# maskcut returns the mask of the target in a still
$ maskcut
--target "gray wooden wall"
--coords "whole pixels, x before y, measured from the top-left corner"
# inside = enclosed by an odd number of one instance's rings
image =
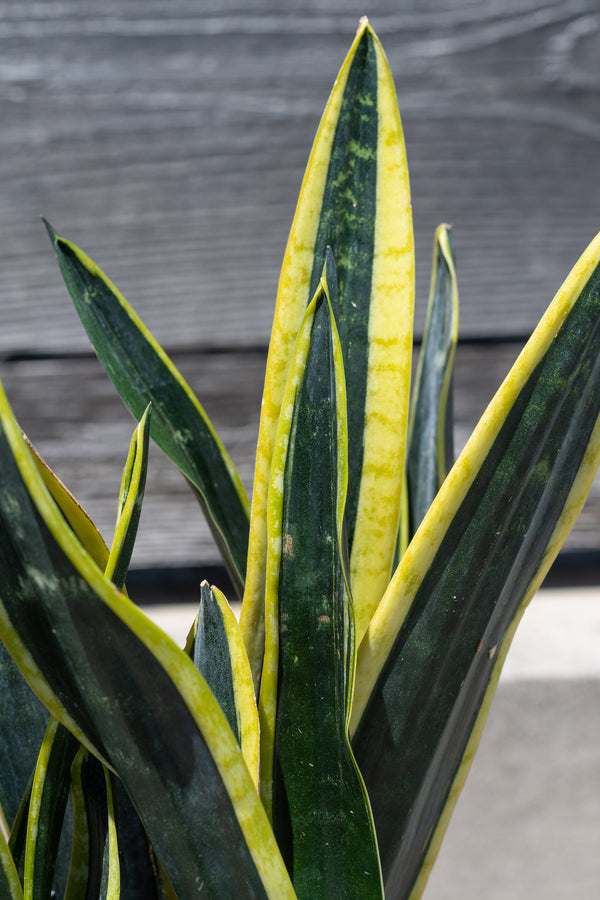
[[[453,0],[397,0],[393,2],[233,2],[229,0],[67,0],[43,2],[0,2],[0,374],[25,430],[110,538],[122,465],[133,424],[95,359],[65,291],[39,217],[44,214],[61,234],[76,241],[105,269],[173,357],[203,401],[250,488],[262,376],[280,262],[304,166],[323,106],[361,15],[367,13],[387,51],[396,80],[410,163],[417,253],[417,335],[422,328],[434,227],[442,220],[453,224],[461,293],[461,335],[456,382],[457,446],[462,444],[532,328],[582,250],[600,228],[600,8],[595,0]],[[135,564],[138,569],[209,564],[218,561],[196,505],[179,475],[154,453]],[[570,552],[600,552],[600,489],[566,545]]]

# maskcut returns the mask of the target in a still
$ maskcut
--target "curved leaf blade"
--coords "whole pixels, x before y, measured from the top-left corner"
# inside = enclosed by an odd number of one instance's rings
[[[0,644],[0,757],[3,761],[0,767],[0,806],[8,827],[11,828],[19,809],[22,798],[31,779],[48,721],[48,712],[33,692],[5,647]]]
[[[177,894],[194,897],[201,886],[214,897],[295,897],[261,803],[237,744],[214,697],[188,657],[103,576],[82,549],[44,489],[3,393],[0,391],[0,465],[4,474],[0,496],[0,562],[1,576],[0,635],[28,679],[53,714],[85,745],[118,774],[132,799]],[[147,703],[149,683],[152,687],[153,706]]]
[[[382,857],[387,892],[399,898],[420,896],[478,741],[508,647],[524,609],[542,581],[583,504],[600,460],[600,239],[598,235],[573,269],[460,455],[401,562],[359,651],[356,704],[353,716],[353,745],[371,797]]]
[[[24,439],[31,453],[34,462],[48,491],[83,546],[100,568],[105,569],[109,556],[109,551],[105,542],[87,513],[74,496],[41,456],[25,434]]]
[[[176,368],[116,288],[90,258],[74,244],[61,237],[46,223],[66,286],[98,357],[124,401],[136,419],[140,420],[149,402],[153,408],[151,435],[155,442],[180,470],[194,489],[237,590],[242,593],[246,567],[249,521],[249,503],[238,473],[199,402]]]
[[[148,459],[151,413],[151,406],[148,406],[132,436],[127,460],[123,471],[117,519],[109,556],[105,569],[105,574],[119,589],[123,588],[133,551],[139,523],[145,487]]]
[[[287,444],[282,480],[275,469],[271,483],[281,507],[277,596],[279,631],[274,763],[273,821],[280,846],[285,846],[291,834],[287,853],[298,897],[350,896],[379,898],[383,896],[376,841],[366,793],[349,745],[347,729],[354,658],[352,611],[344,565],[342,522],[347,484],[347,429],[342,356],[325,279],[305,317],[310,324],[310,342],[300,376],[300,359],[292,362],[282,421],[288,422],[288,441],[280,433],[277,445]]]
[[[430,293],[425,328],[416,377],[409,426],[407,465],[407,480],[409,495],[410,534],[411,538],[431,505],[453,461],[453,444],[451,406],[451,381],[458,334],[458,291],[451,238],[450,226],[440,225],[436,231]]]
[[[203,582],[201,586],[201,600],[199,613],[190,638],[188,650],[196,667],[204,677],[218,701],[240,746],[248,768],[258,789],[259,769],[259,719],[249,664],[238,623],[228,602],[220,590]]]
[[[48,712],[28,685],[14,661],[4,646],[0,643],[0,756],[4,761],[0,769],[0,805],[9,824],[13,823],[25,794],[26,786],[31,787],[31,781],[37,762],[38,754],[48,723]],[[106,544],[83,508],[42,458],[27,437],[23,435],[31,456],[44,483],[66,520],[88,552],[100,567],[105,568],[109,553]],[[20,840],[13,826],[11,832],[11,847],[14,840]],[[22,829],[23,848],[24,853],[26,817]],[[20,848],[12,850],[20,857]]]
[[[268,535],[269,551],[266,563],[266,586],[264,624],[264,658],[261,665],[259,703],[261,773],[260,790],[263,803],[272,817],[274,749],[278,683],[279,657],[279,583],[282,551],[283,487],[290,428],[294,405],[296,385],[302,379],[308,353],[317,297],[315,297],[308,308],[297,338],[283,401],[282,410],[275,442],[270,480],[268,518]],[[319,286],[319,293],[323,292],[323,285]]]
[[[248,571],[241,621],[256,683],[259,679],[264,641],[268,490],[278,420],[294,346],[307,306],[317,290],[326,247],[331,245],[338,269],[340,338],[348,377],[349,469],[348,499],[350,559],[358,637],[363,633],[390,577],[398,521],[408,404],[412,334],[414,262],[410,196],[403,136],[391,72],[377,38],[365,18],[336,80],[313,145],[283,263],[266,372],[253,493]]]
[[[27,834],[24,869],[24,888],[25,900],[41,900],[51,895],[60,840],[71,783],[71,765],[80,745],[78,741],[55,719],[51,717],[42,743],[33,781],[27,825]]]
[[[129,564],[141,511],[148,457],[150,410],[149,406],[133,434],[122,479],[116,528],[110,552],[88,515],[24,435],[34,461],[46,487],[85,549],[118,587],[122,589]],[[125,791],[121,787],[119,797],[119,844],[123,859],[125,879],[124,886],[127,896],[143,898],[158,897],[156,863],[144,831]],[[89,846],[86,811],[81,786],[80,769],[75,778],[80,787],[75,789],[76,798],[81,793],[80,813],[76,828],[73,864],[66,896],[71,900],[88,895],[89,867]],[[39,849],[37,838],[29,841],[29,853],[43,860],[47,857],[44,848]],[[54,744],[75,739],[59,724]],[[36,875],[28,880],[38,892],[38,883],[42,885],[42,893],[45,897],[42,880]],[[48,714],[23,680],[27,692],[40,706],[46,719]],[[11,834],[11,846],[20,836],[13,827]],[[0,646],[21,678],[20,673],[4,647]],[[38,868],[33,858],[30,864],[34,872]],[[71,771],[64,773],[70,785]],[[54,720],[51,726],[55,729],[58,723]],[[33,833],[37,835],[37,829],[30,828]],[[75,741],[75,750],[80,745]],[[44,789],[51,790],[46,783]]]
[[[201,584],[201,600],[193,646],[192,658],[196,667],[206,680],[219,703],[238,742],[240,740],[234,694],[234,687],[230,654],[221,610],[207,582]]]
[[[30,778],[21,800],[18,810],[11,827],[9,836],[8,847],[12,856],[19,877],[22,883],[23,877],[27,835],[27,825],[33,780],[34,771],[32,771]],[[9,830],[3,827],[1,831]]]
[[[0,897],[4,900],[24,900],[23,890],[21,884],[15,864],[3,831],[0,828]]]
[[[73,868],[75,877],[69,883],[65,900],[87,900],[92,897],[101,900],[119,900],[121,882],[118,838],[115,817],[115,805],[112,779],[107,769],[84,749],[80,748],[72,765],[74,808],[77,813],[75,828],[77,835],[77,845]]]
[[[66,885],[64,900],[86,900],[86,896],[89,872],[90,840],[88,830],[88,821],[81,774],[81,764],[87,753],[86,749],[80,745],[71,768],[71,796],[73,815],[73,837],[68,881]]]
[[[116,806],[117,835],[120,859],[121,896],[129,900],[165,900],[166,896],[161,883],[160,867],[138,815],[120,780],[114,779],[114,799]]]

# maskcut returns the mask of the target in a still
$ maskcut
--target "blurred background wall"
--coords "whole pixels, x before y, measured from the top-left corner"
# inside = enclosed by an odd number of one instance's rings
[[[208,409],[250,488],[262,376],[280,262],[310,146],[327,96],[362,14],[368,14],[385,47],[396,79],[410,165],[417,253],[417,336],[423,325],[434,228],[443,220],[453,225],[461,296],[461,347],[457,361],[456,430],[459,448],[533,327],[582,250],[600,227],[600,104],[600,13],[594,0],[442,0],[259,2],[156,0],[0,2],[0,372],[25,429],[110,537],[120,472],[132,423],[97,365],[61,280],[39,215],[86,250],[118,286],[174,358]],[[157,458],[149,489],[135,566],[189,565],[218,559],[180,476]],[[597,518],[584,516],[569,547],[593,552],[599,547]]]

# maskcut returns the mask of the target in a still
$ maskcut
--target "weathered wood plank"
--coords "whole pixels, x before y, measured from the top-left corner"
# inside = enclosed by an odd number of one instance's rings
[[[264,345],[268,337],[278,270],[301,176],[319,116],[364,4],[337,0],[288,5],[216,3],[73,0],[43,4],[0,2],[0,150],[2,266],[0,272],[0,352],[19,350],[71,351],[86,348],[85,336],[74,319],[38,217],[43,212],[61,232],[80,243],[104,267],[164,343],[179,347]],[[461,330],[464,335],[525,334],[530,330],[577,256],[599,227],[600,183],[596,176],[600,136],[598,116],[600,21],[595,0],[496,0],[488,3],[372,0],[368,10],[387,50],[398,85],[411,167],[418,259],[418,296],[426,297],[432,232],[441,219],[454,223],[463,309]]]
[[[10,400],[21,425],[47,461],[78,498],[97,524],[105,538],[110,539],[114,523],[120,479],[134,422],[94,357],[77,359],[28,361],[2,366],[0,373]],[[211,355],[177,357],[176,362],[196,391],[233,458],[248,489],[251,485],[264,364],[264,355]],[[182,476],[156,448],[152,446],[142,520],[133,565],[141,566],[215,563],[219,557],[198,505]]]
[[[89,346],[71,307],[38,217],[43,212],[58,229],[85,247],[121,288],[162,343],[171,350],[201,396],[250,488],[262,374],[279,266],[306,158],[325,99],[364,7],[358,0],[283,5],[267,0],[241,8],[231,0],[200,4],[182,0],[90,0],[40,4],[0,2],[0,177],[2,181],[0,303],[0,371],[25,428],[91,512],[105,534],[110,536],[122,464],[132,424],[93,358],[72,358]],[[453,0],[373,0],[368,12],[386,47],[397,82],[411,167],[417,250],[418,332],[423,322],[433,228],[440,220],[453,221],[461,294],[462,336],[527,336],[577,256],[600,225],[600,181],[595,177],[600,137],[598,115],[600,20],[594,0],[493,0],[485,5]],[[135,566],[184,565],[217,561],[214,546],[181,477],[155,452]],[[509,344],[494,348],[461,347],[457,371],[457,443],[460,447],[519,348]],[[596,489],[567,546],[576,549],[597,549],[600,491]],[[24,354],[68,354],[71,358],[5,362]],[[223,354],[197,352],[217,346]]]
[[[32,360],[0,364],[0,375],[19,421],[41,453],[80,500],[107,539],[112,535],[121,471],[134,423],[94,357],[85,357],[66,360]],[[248,490],[251,486],[265,358],[262,352],[224,353],[179,353],[174,360],[201,400],[237,466]],[[213,565],[220,560],[197,504],[182,477],[155,447],[151,457],[146,494],[133,566],[138,568]],[[518,344],[460,346],[457,353],[455,383],[456,448],[458,453],[521,348]],[[600,515],[600,482],[596,482],[591,496],[565,547],[570,551],[597,550]]]

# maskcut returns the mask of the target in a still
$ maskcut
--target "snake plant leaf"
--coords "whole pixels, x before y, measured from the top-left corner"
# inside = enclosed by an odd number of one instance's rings
[[[188,656],[107,580],[85,552],[46,491],[4,395],[0,389],[0,466],[4,474],[0,494],[0,636],[49,711],[120,777],[139,814],[177,896],[195,897],[201,888],[215,898],[235,896],[293,898],[294,893],[257,791],[220,707]],[[152,683],[152,704],[148,704],[147,684]]]
[[[218,588],[209,586],[206,581],[201,584],[201,599],[199,612],[188,645],[195,665],[204,677],[221,707],[233,732],[241,747],[244,758],[257,787],[259,772],[259,720],[249,663],[237,620],[226,598]]]
[[[286,551],[282,542],[283,498],[283,484],[296,387],[302,380],[307,359],[317,298],[317,294],[307,310],[297,338],[295,350],[288,376],[288,383],[285,395],[275,443],[270,481],[268,521],[269,553],[267,559],[266,584],[264,659],[261,670],[259,704],[261,777],[260,786],[261,796],[266,809],[272,817],[274,748],[278,685],[280,621],[279,616],[279,582],[282,553]],[[318,290],[319,296],[325,291],[322,282]]]
[[[400,518],[393,567],[394,571],[407,548],[409,542],[410,528],[410,519],[408,499],[408,484],[406,470],[403,474],[402,493],[401,499]]]
[[[0,896],[1,900],[24,900],[23,890],[14,860],[8,846],[4,831],[0,828]]]
[[[14,820],[36,766],[38,754],[48,723],[48,712],[30,688],[4,645],[0,644],[0,756],[4,763],[0,767],[0,805],[11,832],[11,844],[19,829],[14,829]],[[44,483],[66,519],[86,549],[101,568],[105,568],[109,553],[106,544],[83,508],[42,458],[27,436],[23,435],[31,456]],[[26,818],[22,832],[24,841],[26,829]],[[20,850],[13,849],[19,856]]]
[[[119,850],[115,812],[113,781],[109,771],[82,747],[73,761],[73,784],[76,841],[72,868],[73,876],[68,884],[65,900],[118,900],[121,886]]]
[[[221,609],[208,583],[204,581],[201,586],[201,599],[194,639],[192,657],[195,665],[207,682],[219,703],[238,742],[240,738],[235,701],[231,658]]]
[[[31,776],[23,794],[17,813],[13,821],[9,836],[8,846],[13,858],[21,883],[23,880],[27,835],[27,826],[33,781],[34,771],[32,771]],[[46,719],[48,719],[47,710],[46,712]]]
[[[28,447],[40,475],[47,489],[82,545],[100,568],[104,570],[107,564],[109,556],[109,549],[90,517],[74,496],[42,457],[27,436],[23,434],[24,439]]]
[[[88,829],[88,820],[82,780],[81,767],[83,759],[88,755],[84,747],[79,746],[71,768],[71,794],[73,814],[73,835],[70,870],[65,892],[64,900],[79,900],[86,897],[88,883],[89,865],[90,839]]]
[[[106,564],[105,574],[119,589],[123,588],[133,551],[138,528],[145,487],[148,459],[151,413],[150,404],[145,411],[131,439],[129,451],[122,478],[116,527],[111,546],[109,558]]]
[[[120,863],[115,810],[113,777],[108,769],[87,752],[81,766],[82,783],[88,820],[88,831],[90,835],[90,860],[87,896],[97,896],[99,900],[119,900],[120,892]]]
[[[48,722],[48,712],[33,692],[5,647],[0,644],[0,760],[0,804],[7,829],[11,829],[34,770],[39,750]]]
[[[163,888],[159,864],[139,817],[128,795],[119,779],[113,779],[113,794],[116,807],[117,836],[120,860],[121,897],[131,900],[167,900],[167,896]]]
[[[38,768],[37,764],[23,797],[16,817],[10,832],[9,846],[22,884],[24,878],[29,826],[29,818],[34,777]],[[71,841],[73,833],[72,808],[67,805],[62,822],[62,832],[59,843],[58,851],[55,855],[53,885],[53,896],[63,896],[65,887],[69,876],[71,849]],[[61,735],[58,741],[55,736],[54,744],[58,747],[65,744],[65,735]],[[48,754],[43,741],[40,750],[40,754]],[[58,792],[62,791],[62,784],[59,779],[57,788]],[[70,776],[68,770],[65,775],[65,780],[70,781]],[[41,865],[40,871],[45,871],[45,865]],[[50,761],[49,768],[54,766]],[[48,727],[44,737],[47,737]],[[56,829],[61,828],[58,823]]]
[[[51,888],[66,804],[71,782],[70,764],[80,745],[70,733],[55,720],[51,719],[43,742],[33,785],[33,806],[27,801],[28,818],[27,829],[29,836],[24,845],[25,853],[26,897],[48,897]],[[149,433],[149,408],[134,433],[126,466],[123,475],[117,527],[108,561],[106,546],[86,513],[41,457],[30,442],[25,438],[35,463],[47,487],[69,523],[98,563],[107,565],[106,574],[121,588],[127,571],[139,519],[147,464]],[[48,713],[23,679],[27,693],[40,708],[44,719],[48,720]],[[11,846],[19,839],[14,827],[11,833]],[[16,673],[22,679],[20,672],[11,660]],[[2,652],[10,659],[3,645]]]
[[[299,341],[300,358],[293,358],[276,448],[287,447],[272,474],[272,501],[280,526],[278,546],[279,570],[277,597],[279,629],[274,768],[273,821],[279,843],[287,856],[298,898],[343,896],[382,898],[382,884],[372,818],[363,783],[350,749],[347,730],[349,715],[349,681],[353,676],[352,611],[343,562],[342,521],[347,483],[347,429],[342,355],[324,280],[309,308]],[[310,327],[310,341],[306,354],[302,332]],[[288,422],[286,441],[283,423]],[[282,479],[278,468],[284,466]]]
[[[508,647],[524,609],[542,581],[584,503],[600,459],[600,234],[574,267],[499,390],[452,469],[403,558],[359,651],[353,723],[353,746],[371,798],[382,859],[387,896],[419,898],[474,753]]]
[[[278,595],[282,553],[284,552],[282,527],[283,513],[283,487],[287,461],[289,439],[297,388],[304,378],[316,308],[325,294],[330,305],[330,289],[327,283],[328,276],[331,283],[331,290],[335,290],[336,281],[333,273],[329,252],[327,252],[322,278],[314,298],[307,309],[297,337],[284,395],[274,448],[269,490],[268,527],[269,552],[267,558],[265,586],[265,627],[264,658],[261,668],[259,703],[261,774],[260,792],[266,809],[272,815],[273,757],[277,703],[280,628]],[[344,378],[338,379],[338,390],[345,389]],[[339,397],[338,407],[345,409],[345,398]],[[347,472],[347,461],[338,468],[341,473]],[[347,440],[339,442],[340,451],[347,447]]]
[[[458,292],[450,228],[446,225],[441,225],[436,229],[430,293],[424,334],[417,371],[409,424],[407,464],[407,479],[409,495],[410,536],[412,536],[431,505],[453,461],[453,429],[451,395],[451,385],[454,359],[458,335]]]
[[[407,418],[412,342],[414,259],[408,176],[402,130],[393,81],[383,50],[367,19],[363,19],[328,101],[311,152],[282,266],[267,366],[260,423],[253,496],[247,582],[240,622],[257,682],[263,655],[269,478],[284,389],[295,343],[308,303],[317,291],[326,247],[331,246],[338,270],[340,338],[348,383],[349,478],[347,508],[348,529],[357,636],[361,636],[389,581],[397,531]]]
[[[122,888],[123,895],[132,900],[160,900],[163,895],[153,851],[138,815],[120,781],[105,784],[101,778],[99,782],[104,806],[109,803],[105,818],[109,828],[113,829],[114,807],[118,806],[118,835],[111,838],[110,829],[106,836],[109,852],[103,855],[102,873],[108,876],[101,883],[101,893],[109,896]],[[123,589],[136,537],[142,506],[148,462],[151,405],[149,405],[133,434],[122,478],[116,526],[105,573],[119,590]],[[88,864],[84,870],[88,875],[83,886],[84,896],[90,895],[89,883],[98,867]],[[86,821],[91,814],[89,799],[84,805]],[[87,799],[93,780],[87,779],[84,795]],[[84,764],[85,772],[90,769],[93,759],[88,757]],[[124,864],[113,858],[117,851]],[[80,764],[78,779],[83,791]],[[110,774],[104,769],[104,780],[110,779]],[[91,855],[86,845],[86,860]]]
[[[0,741],[4,747],[2,757],[5,761],[0,770],[0,794],[6,819],[14,822],[11,829],[10,846],[14,859],[21,859],[24,868],[33,773],[36,766],[38,750],[48,724],[48,711],[32,691],[4,646],[0,643],[0,680],[2,701],[0,719]],[[99,566],[104,569],[108,563],[109,549],[82,506],[41,456],[27,436],[22,435],[44,484],[81,543]],[[58,725],[60,736],[54,743],[61,745],[74,739]],[[18,740],[19,752],[14,752],[9,747]],[[22,791],[21,802],[18,806],[19,795]],[[22,790],[29,778],[29,786]],[[28,882],[38,883],[37,878]],[[9,706],[13,710],[9,717]],[[139,426],[136,434],[141,433]]]
[[[40,751],[33,781],[27,824],[27,836],[24,869],[24,888],[25,900],[41,900],[50,896],[54,885],[54,875],[64,818],[71,785],[71,764],[81,744],[55,718],[50,718]]]
[[[241,596],[245,576],[249,525],[249,502],[238,473],[201,405],[177,369],[116,288],[88,256],[73,243],[61,237],[46,223],[66,286],[98,357],[130,411],[139,420],[150,402],[153,408],[151,437],[184,475],[192,487],[201,505],[234,584]]]

